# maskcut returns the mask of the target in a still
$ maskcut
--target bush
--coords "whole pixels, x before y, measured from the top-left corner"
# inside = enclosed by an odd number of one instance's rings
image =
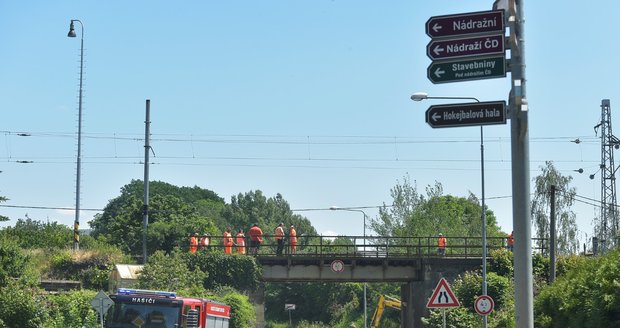
[[[482,295],[482,275],[478,272],[466,272],[463,276],[454,282],[455,293],[461,304],[465,308],[470,312],[475,313],[474,307],[474,303],[477,297]],[[492,272],[488,272],[487,277],[487,293],[494,301],[495,307],[495,311],[499,311],[508,304],[509,304],[513,294],[513,289],[510,279],[505,277],[500,276]]]
[[[92,308],[91,303],[96,294],[94,291],[86,290],[80,290],[65,294],[52,295],[48,295],[47,299],[48,303],[47,307],[49,315],[49,320],[45,322],[44,328],[89,327],[98,327],[99,322],[97,312]]]
[[[24,253],[15,240],[4,235],[0,236],[0,287],[7,286],[13,279],[18,279],[22,285],[33,286],[38,282],[37,276],[30,262],[30,258]]]
[[[615,250],[602,257],[590,258],[574,262],[575,266],[557,279],[553,284],[545,286],[534,302],[536,327],[620,327],[620,288],[617,287],[620,280],[620,253]]]
[[[7,285],[0,288],[0,321],[4,322],[4,327],[37,328],[41,327],[46,320],[46,315],[43,302],[36,289],[28,288],[16,281],[10,281]]]
[[[199,269],[190,270],[183,253],[177,247],[170,255],[166,254],[162,251],[158,251],[149,257],[148,261],[141,272],[138,278],[138,288],[158,290],[171,290],[176,291],[182,289],[186,289],[193,290],[201,288],[208,275]]]
[[[492,258],[489,264],[489,271],[494,272],[499,275],[510,278],[513,276],[514,269],[513,260],[513,253],[506,249],[502,248],[501,249],[493,250],[489,253]]]
[[[49,278],[54,279],[78,280],[82,282],[84,288],[99,290],[108,288],[108,278],[115,262],[120,264],[125,257],[116,248],[105,248],[101,250],[82,250],[75,252],[68,250],[61,251],[52,255],[50,270],[48,274]]]
[[[230,327],[237,328],[247,328],[254,327],[256,319],[256,317],[253,305],[250,302],[247,296],[237,293],[239,292],[230,291],[220,299],[226,304],[231,306],[231,310]]]
[[[215,289],[222,286],[230,286],[238,290],[252,291],[257,288],[261,273],[260,268],[253,257],[245,255],[230,255],[214,252],[200,252],[193,254],[185,252],[184,257],[189,266],[190,270],[199,270],[208,274],[209,279],[204,279],[204,289]]]

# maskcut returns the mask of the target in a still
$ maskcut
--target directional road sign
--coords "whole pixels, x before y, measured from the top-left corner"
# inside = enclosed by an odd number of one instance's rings
[[[497,35],[481,36],[457,39],[439,40],[432,40],[427,46],[427,56],[434,60],[467,57],[474,56],[504,54],[504,34],[495,34]]]
[[[457,60],[442,62],[434,62],[428,67],[427,72],[428,79],[432,82],[436,84],[440,83],[459,82],[483,79],[506,77],[506,68],[505,57],[503,56]]]
[[[426,34],[432,38],[437,38],[457,36],[472,34],[487,33],[496,33],[505,31],[504,20],[504,10],[498,10],[496,11],[489,11],[465,13],[452,15],[436,16],[431,17],[426,23]]]
[[[505,101],[494,101],[490,102],[483,102],[437,105],[430,106],[426,112],[426,121],[432,128],[456,127],[501,124],[506,124],[506,105]]]
[[[452,291],[449,285],[445,279],[441,277],[441,279],[434,290],[432,295],[427,304],[427,308],[446,308],[459,307],[460,303]]]

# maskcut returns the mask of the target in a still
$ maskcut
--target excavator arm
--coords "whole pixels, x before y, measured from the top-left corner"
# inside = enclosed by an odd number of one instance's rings
[[[373,315],[370,328],[378,328],[380,323],[381,318],[386,307],[390,307],[399,310],[401,309],[401,301],[395,298],[388,296],[380,295],[378,301],[377,307]]]

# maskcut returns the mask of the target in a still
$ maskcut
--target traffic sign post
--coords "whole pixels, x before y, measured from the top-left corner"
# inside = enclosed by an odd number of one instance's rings
[[[448,283],[445,278],[441,278],[434,290],[432,295],[427,304],[427,308],[448,308],[459,307],[460,304],[454,293],[452,291]]]
[[[468,59],[442,62],[434,62],[427,68],[427,76],[430,81],[435,84],[444,83],[469,81],[483,79],[500,78],[506,76],[506,66],[504,55],[492,57]]]
[[[490,296],[486,295],[481,295],[483,296],[480,296],[475,300],[474,307],[477,313],[481,315],[486,316],[490,314],[493,311],[494,307],[494,302],[492,298]]]
[[[497,10],[495,11],[488,11],[465,13],[452,15],[434,16],[429,19],[426,23],[426,34],[432,38],[450,37],[462,35],[505,32],[504,21],[504,10]]]
[[[296,304],[285,304],[285,311],[288,311],[289,317],[289,325],[292,326],[292,320],[291,311],[296,309]]]
[[[457,127],[502,124],[506,124],[506,105],[505,101],[493,101],[491,102],[483,102],[469,103],[434,105],[430,106],[426,112],[426,122],[433,128]]]
[[[101,291],[99,291],[95,297],[91,302],[92,307],[99,313],[101,327],[103,328],[103,319],[105,314],[108,310],[114,303],[112,299],[108,297],[108,296],[105,292]]]
[[[505,49],[504,44],[504,35],[500,34],[495,34],[496,35],[470,37],[468,38],[441,40],[432,40],[427,46],[427,55],[430,59],[435,60],[458,58],[485,55],[491,55],[504,54]]]

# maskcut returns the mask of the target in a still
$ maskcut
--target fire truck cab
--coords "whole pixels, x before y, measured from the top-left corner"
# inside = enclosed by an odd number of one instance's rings
[[[230,307],[221,303],[206,299],[182,297],[177,296],[175,292],[157,291],[119,288],[116,294],[109,295],[114,302],[107,315],[106,327],[111,328],[229,328]]]

